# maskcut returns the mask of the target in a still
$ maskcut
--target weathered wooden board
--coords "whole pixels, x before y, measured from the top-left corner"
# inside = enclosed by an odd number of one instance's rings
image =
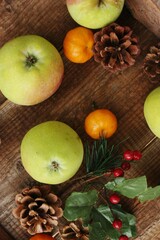
[[[99,107],[105,107],[110,109],[117,115],[118,121],[118,132],[109,140],[116,143],[129,136],[129,140],[124,143],[124,148],[138,149],[143,151],[143,159],[128,172],[128,177],[140,176],[146,174],[148,178],[148,185],[154,186],[160,183],[159,179],[160,159],[160,140],[154,137],[148,128],[143,115],[143,107],[144,101],[148,93],[157,86],[150,83],[142,70],[143,59],[150,46],[158,42],[158,38],[132,17],[130,13],[123,11],[119,21],[122,24],[131,26],[139,37],[142,52],[134,66],[129,68],[122,72],[114,74],[108,73],[98,64],[92,59],[88,62],[84,64],[75,64],[66,59],[63,53],[62,44],[66,32],[77,25],[71,18],[68,13],[65,5],[65,1],[48,0],[44,1],[40,0],[34,0],[22,1],[16,0],[12,1],[7,0],[5,1],[0,1],[0,47],[8,40],[16,36],[26,34],[37,34],[43,36],[54,44],[60,52],[65,64],[65,73],[63,81],[59,89],[52,97],[40,104],[30,107],[25,107],[16,105],[5,99],[1,93],[0,99],[0,137],[1,141],[0,148],[0,162],[1,166],[0,177],[0,224],[16,239],[26,240],[30,237],[19,225],[17,221],[12,217],[11,211],[15,205],[14,200],[16,193],[20,192],[23,187],[30,186],[36,184],[31,177],[27,174],[22,166],[20,158],[20,147],[21,141],[25,133],[32,127],[39,123],[49,120],[59,120],[68,124],[76,130],[84,142],[88,138],[84,130],[84,121],[85,117],[93,108],[93,101]],[[133,201],[126,202],[126,207],[137,216],[138,235],[137,240],[156,240],[160,239],[158,233],[160,225],[160,199],[143,204]],[[65,183],[58,186],[52,186],[57,193],[64,195],[68,188],[73,186],[69,183]],[[77,175],[83,174],[83,166]]]
[[[0,239],[7,240],[13,240],[13,239],[8,232],[5,232],[7,231],[3,228],[2,227],[1,225],[0,228]]]
[[[126,4],[135,18],[145,26],[151,31],[158,37],[160,38],[160,1],[158,0],[140,0],[142,1],[136,0],[126,0]]]

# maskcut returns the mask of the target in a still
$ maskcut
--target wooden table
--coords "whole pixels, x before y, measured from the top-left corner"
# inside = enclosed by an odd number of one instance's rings
[[[0,46],[10,39],[20,35],[29,34],[35,34],[43,36],[51,42],[59,50],[64,62],[65,68],[65,73],[63,83],[57,92],[47,100],[40,104],[30,107],[18,106],[5,99],[1,93],[0,98],[0,137],[1,141],[0,150],[0,164],[1,168],[0,175],[0,223],[4,230],[0,231],[0,239],[10,240],[11,238],[19,240],[29,239],[29,237],[13,217],[11,212],[15,204],[14,200],[16,193],[20,192],[23,187],[30,186],[35,184],[33,180],[26,172],[22,166],[20,156],[20,143],[25,133],[32,127],[42,122],[49,120],[57,120],[65,122],[75,129],[82,139],[86,139],[86,134],[83,126],[86,115],[93,110],[93,101],[100,108],[107,108],[113,111],[116,115],[118,119],[118,132],[108,141],[118,142],[129,136],[129,140],[125,141],[125,148],[138,149],[143,151],[143,157],[141,161],[134,165],[126,176],[131,177],[146,175],[150,186],[154,186],[159,184],[160,158],[160,140],[153,135],[146,124],[143,113],[143,107],[144,101],[148,93],[158,85],[151,84],[142,70],[142,65],[144,57],[150,46],[158,43],[158,38],[149,31],[132,17],[130,13],[124,10],[119,20],[122,24],[131,26],[137,35],[139,36],[142,53],[138,58],[135,65],[122,72],[112,74],[107,72],[97,63],[92,59],[84,64],[75,64],[66,59],[63,53],[62,44],[65,34],[77,25],[71,18],[66,8],[65,1],[61,0],[13,0],[0,0]],[[156,240],[160,239],[160,199],[141,204],[135,201],[127,203],[130,212],[134,213],[137,218],[138,240]],[[61,191],[65,191],[67,185],[61,184]],[[7,237],[4,231],[8,232],[13,237]]]

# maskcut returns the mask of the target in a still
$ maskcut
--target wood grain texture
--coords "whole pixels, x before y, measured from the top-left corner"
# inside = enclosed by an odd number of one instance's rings
[[[0,239],[5,240],[14,240],[10,235],[7,231],[6,233],[6,231],[1,225],[0,228]]]
[[[127,69],[125,71],[113,74],[107,72],[98,64],[92,59],[84,64],[75,64],[66,59],[63,53],[62,44],[65,34],[69,30],[77,25],[71,18],[68,13],[65,5],[65,1],[48,0],[44,1],[40,0],[30,0],[26,1],[12,0],[0,1],[0,31],[1,35],[0,42],[1,46],[10,39],[16,36],[24,34],[38,34],[44,37],[53,43],[60,52],[64,62],[65,69],[65,73],[63,81],[58,91],[51,97],[40,104],[30,107],[18,106],[5,99],[2,94],[0,97],[0,162],[1,166],[0,177],[0,213],[0,221],[2,226],[17,240],[25,240],[29,239],[29,235],[19,225],[18,221],[12,217],[12,210],[15,206],[14,198],[17,193],[27,186],[38,185],[26,172],[21,164],[20,153],[20,146],[22,139],[27,131],[34,126],[42,122],[49,120],[57,120],[65,122],[75,129],[85,143],[88,138],[84,130],[84,120],[86,116],[93,108],[93,101],[100,108],[107,108],[113,111],[116,115],[118,119],[118,128],[117,132],[109,141],[113,143],[117,143],[127,137],[130,138],[124,143],[124,148],[138,149],[143,151],[143,159],[132,167],[126,176],[131,177],[146,175],[150,186],[154,186],[160,183],[159,179],[160,159],[160,140],[154,137],[148,128],[143,115],[143,104],[148,93],[157,86],[150,83],[142,70],[142,65],[144,57],[150,46],[158,43],[158,38],[132,17],[128,11],[123,11],[122,15],[118,20],[119,23],[131,26],[139,38],[142,51],[134,66]],[[138,233],[137,240],[159,240],[158,234],[160,223],[160,199],[142,204],[135,201],[128,201],[124,203],[128,210],[136,215]],[[72,187],[72,183],[68,182],[57,186],[53,186],[53,190],[58,194],[64,196],[67,191],[71,191]],[[84,173],[83,165],[76,176],[79,176]]]
[[[160,1],[158,0],[140,0],[142,1],[136,0],[126,0],[126,4],[135,18],[143,24],[158,37],[160,38]]]

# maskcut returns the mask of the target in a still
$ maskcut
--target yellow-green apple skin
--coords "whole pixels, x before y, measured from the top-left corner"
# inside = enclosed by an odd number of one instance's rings
[[[67,7],[69,12],[71,16],[78,24],[88,28],[95,29],[101,28],[115,21],[119,16],[120,15],[124,5],[124,0],[66,0]]]
[[[80,167],[82,163],[83,157],[83,145],[81,140],[77,133],[69,126],[63,122],[55,121],[49,121],[40,124],[34,127],[27,132],[22,141],[21,146],[21,157],[22,163],[25,169],[32,178],[39,182],[49,184],[59,184],[68,180],[73,177]]]
[[[62,59],[59,53],[55,47],[47,40],[40,36],[34,35],[23,35],[25,36],[20,36],[13,39],[4,44],[0,50],[0,89],[6,98],[15,103],[21,105],[34,105],[39,103],[45,100],[51,96],[57,90],[60,85],[63,78],[64,71],[64,67]]]
[[[160,138],[160,87],[157,87],[157,88],[150,92],[145,101],[144,106],[144,115],[147,123],[150,129],[153,133],[155,135],[159,138]]]

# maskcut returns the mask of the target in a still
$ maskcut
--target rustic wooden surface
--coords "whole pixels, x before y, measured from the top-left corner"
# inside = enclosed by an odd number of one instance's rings
[[[136,0],[126,0],[126,4],[135,18],[151,31],[158,37],[160,38],[160,1],[158,0],[140,0],[142,1]]]
[[[13,239],[9,233],[1,226],[0,227],[0,239],[7,240],[13,240]]]
[[[64,61],[65,69],[64,79],[59,89],[52,97],[40,104],[30,107],[18,106],[5,99],[4,95],[0,94],[0,160],[1,169],[0,174],[0,225],[16,240],[27,240],[29,237],[12,216],[11,212],[15,205],[14,200],[16,193],[20,192],[23,187],[30,186],[36,184],[26,172],[22,166],[20,158],[20,143],[25,133],[32,127],[42,122],[49,120],[60,120],[70,125],[80,136],[84,141],[87,137],[84,131],[83,125],[85,116],[92,110],[94,101],[98,107],[111,109],[116,115],[118,119],[118,132],[109,140],[116,143],[127,137],[130,139],[123,145],[126,148],[143,150],[143,159],[131,168],[127,176],[132,177],[146,175],[150,186],[154,186],[160,183],[159,177],[160,165],[160,140],[155,137],[148,128],[143,115],[143,107],[144,101],[148,93],[157,86],[150,83],[142,70],[142,64],[144,57],[150,46],[158,42],[158,38],[132,17],[130,13],[125,10],[122,13],[118,21],[122,24],[131,26],[139,37],[142,53],[138,58],[135,65],[122,72],[114,74],[108,73],[98,64],[92,59],[84,64],[75,64],[66,59],[63,53],[62,44],[66,32],[77,25],[69,16],[64,0],[46,0],[0,0],[0,46],[2,46],[6,41],[19,35],[30,34],[37,34],[44,37],[54,44],[59,51]],[[135,201],[126,202],[126,206],[130,212],[135,214],[137,218],[137,223],[138,235],[136,240],[156,240],[160,239],[160,199],[141,204]],[[64,194],[68,187],[68,183],[53,187],[57,193]],[[0,239],[10,240],[4,232],[0,230]]]

